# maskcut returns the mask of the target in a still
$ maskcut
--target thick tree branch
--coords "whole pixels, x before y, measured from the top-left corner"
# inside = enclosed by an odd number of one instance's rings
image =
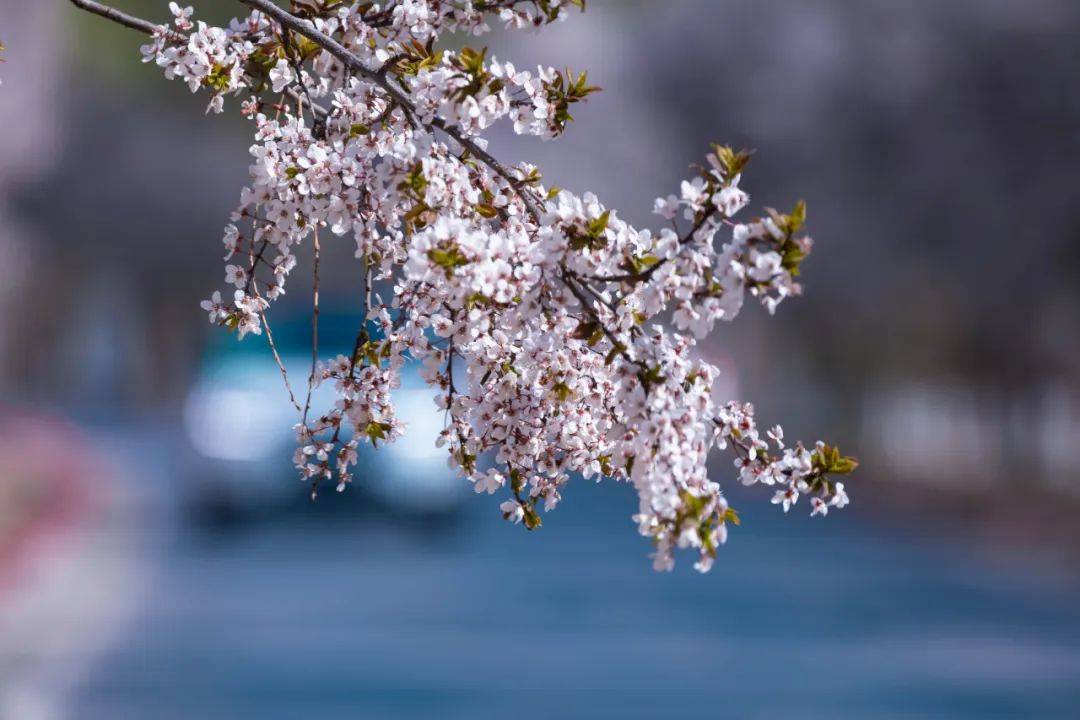
[[[297,17],[284,10],[270,0],[238,0],[244,4],[265,13],[283,26],[304,36],[334,56],[350,70],[375,84],[390,97],[392,101],[402,107],[415,117],[415,106],[411,99],[388,81],[385,74],[376,69],[370,68],[357,56],[336,40],[316,29],[312,23]],[[440,118],[434,118],[427,126],[430,132],[434,127],[441,130],[486,165],[510,185],[522,200],[533,220],[539,224],[541,214],[534,198],[530,197],[520,186],[520,181],[493,156],[468,137],[457,127],[449,124]]]
[[[296,17],[269,0],[238,0],[243,4],[267,14],[285,28],[304,36],[338,59],[347,69],[374,83],[410,115],[415,116],[416,108],[411,99],[388,81],[385,68],[371,69],[357,56],[336,40],[318,30],[309,21]],[[493,156],[462,133],[460,129],[436,117],[426,126],[429,132],[440,129],[507,182],[516,194],[520,197],[533,221],[539,223],[541,214],[535,200],[522,188],[518,179]],[[77,7],[127,27],[152,35],[161,30],[164,26],[127,14],[93,0],[69,0]],[[571,277],[566,276],[565,272],[559,277],[577,298],[586,312],[599,324],[616,348],[622,347],[613,332],[602,323],[598,315]],[[184,34],[165,28],[166,36],[175,41],[186,41]],[[326,110],[308,101],[317,118],[325,117]],[[633,363],[623,348],[619,355]],[[304,413],[305,417],[309,403],[305,403]]]
[[[239,0],[244,4],[265,13],[283,26],[304,36],[331,54],[351,71],[374,83],[390,97],[392,101],[405,109],[408,113],[415,115],[415,106],[407,96],[387,80],[386,74],[366,66],[361,59],[337,41],[318,30],[310,22],[296,17],[269,0]],[[457,127],[446,122],[440,118],[435,118],[427,125],[428,131],[441,130],[507,182],[521,199],[533,221],[539,223],[541,215],[537,201],[520,187],[520,181],[511,171]],[[76,7],[148,35],[152,35],[164,29],[166,37],[174,41],[183,41],[187,39],[183,34],[164,26],[123,12],[94,0],[68,0]],[[311,105],[317,116],[325,116],[325,109],[317,105]]]
[[[86,11],[112,21],[120,25],[151,36],[158,32],[163,30],[166,38],[173,42],[186,43],[188,39],[186,35],[161,24],[156,24],[150,21],[123,12],[93,0],[68,0],[75,6]],[[318,121],[323,120],[327,114],[326,109],[317,104],[309,102],[309,106]],[[294,101],[302,97],[294,88],[288,88],[287,93]]]
[[[69,0],[73,5],[88,12],[105,18],[126,27],[137,30],[148,35],[152,35],[164,29],[165,35],[173,40],[185,40],[184,36],[180,33],[170,29],[162,24],[156,24],[146,20],[126,13],[93,0]]]

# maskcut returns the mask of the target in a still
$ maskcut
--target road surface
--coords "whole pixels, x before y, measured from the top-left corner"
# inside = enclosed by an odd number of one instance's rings
[[[965,544],[945,530],[861,510],[857,487],[851,508],[828,518],[783,517],[764,495],[735,497],[744,514],[710,575],[698,576],[685,556],[674,574],[656,574],[648,567],[648,546],[628,520],[634,504],[630,487],[577,482],[540,532],[527,533],[500,520],[495,498],[470,496],[458,521],[442,528],[407,527],[376,515],[333,512],[334,497],[326,497],[313,510],[226,529],[195,529],[177,509],[175,488],[152,496],[145,513],[112,531],[144,557],[137,604],[124,631],[86,674],[69,701],[71,718],[488,718],[730,717],[735,718],[1075,718],[1080,701],[1080,594],[1076,584]]]

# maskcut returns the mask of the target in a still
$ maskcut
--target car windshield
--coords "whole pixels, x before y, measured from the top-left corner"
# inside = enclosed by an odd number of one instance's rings
[[[356,313],[341,313],[321,311],[318,317],[319,356],[324,358],[342,354],[347,356],[351,354],[360,325],[360,320]],[[280,355],[310,355],[312,344],[312,323],[310,314],[299,313],[275,318],[271,328],[274,341]],[[205,350],[208,357],[242,353],[252,353],[265,354],[265,342],[257,337],[249,337],[237,342],[236,336],[230,333],[210,332]],[[368,321],[368,333],[375,338],[382,335],[376,323]]]

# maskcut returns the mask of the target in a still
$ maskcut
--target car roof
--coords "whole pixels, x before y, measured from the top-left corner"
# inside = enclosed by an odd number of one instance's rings
[[[340,313],[320,311],[318,319],[319,353],[321,357],[332,357],[339,354],[351,355],[360,326],[360,317],[355,313]],[[312,323],[311,314],[293,314],[269,318],[274,341],[279,353],[285,355],[310,353],[312,338]],[[218,328],[213,328],[204,347],[205,359],[267,351],[265,341],[250,335],[239,341],[234,332],[223,332]],[[381,330],[375,322],[367,321],[368,331],[372,337],[382,336]]]

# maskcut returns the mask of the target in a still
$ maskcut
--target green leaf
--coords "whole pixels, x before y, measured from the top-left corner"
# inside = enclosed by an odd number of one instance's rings
[[[798,232],[804,227],[806,220],[806,214],[807,210],[805,201],[799,200],[792,212],[788,216],[788,225],[787,229],[790,234],[794,234]]]
[[[597,330],[601,329],[600,323],[596,321],[590,321],[588,322],[581,322],[571,334],[571,338],[579,340],[584,340],[592,336]]]
[[[613,475],[613,469],[611,465],[611,455],[601,455],[597,457],[600,468],[602,474],[609,477]]]
[[[523,490],[524,486],[524,481],[519,470],[515,468],[511,468],[509,474],[511,482],[511,487],[514,493],[517,494]]]
[[[685,506],[690,509],[692,515],[695,517],[699,516],[704,508],[706,500],[694,495],[684,489],[680,494],[680,498]]]
[[[560,381],[553,386],[552,391],[560,402],[566,402],[571,397],[573,393],[570,387],[564,381]]]
[[[215,63],[208,74],[202,79],[202,85],[218,93],[228,90],[230,85],[230,77],[231,69],[218,63]]]
[[[836,474],[845,475],[853,472],[859,465],[857,458],[846,456],[842,456],[838,448],[834,446],[824,445],[819,449],[813,452],[811,459],[814,470],[824,474]]]
[[[845,456],[836,461],[832,466],[829,472],[833,474],[840,474],[844,475],[852,473],[859,465],[858,461],[853,457]]]
[[[590,221],[588,225],[588,232],[591,237],[598,238],[607,228],[610,214],[610,210],[605,210],[600,216]]]
[[[647,392],[652,386],[661,382],[664,376],[663,376],[660,365],[650,367],[642,373],[641,379]]]
[[[633,275],[640,275],[660,262],[660,258],[651,254],[647,254],[643,256],[633,256],[626,259],[623,266]]]
[[[741,174],[753,155],[753,151],[749,150],[742,150],[736,151],[730,147],[713,144],[713,149],[718,161],[723,169],[723,175],[726,182],[732,181],[737,175]]]
[[[455,269],[469,263],[469,260],[456,245],[448,248],[434,248],[428,251],[427,255],[432,262],[438,266],[444,268],[449,273]]]
[[[622,353],[626,350],[626,346],[620,342],[616,341],[611,349],[605,357],[605,365],[609,365]]]
[[[403,220],[410,230],[415,226],[422,226],[425,224],[422,220],[421,216],[430,209],[425,204],[421,202],[415,205],[403,216]]]
[[[798,276],[800,272],[801,264],[808,254],[795,243],[788,243],[784,250],[782,258],[782,267],[787,270],[794,276]]]
[[[392,427],[389,423],[373,422],[369,422],[364,431],[371,441],[373,446],[377,446],[377,441],[386,438],[386,434]]]
[[[523,519],[523,525],[529,530],[539,529],[542,525],[542,520],[536,512],[534,505],[530,502],[522,503],[522,507],[524,512]]]

